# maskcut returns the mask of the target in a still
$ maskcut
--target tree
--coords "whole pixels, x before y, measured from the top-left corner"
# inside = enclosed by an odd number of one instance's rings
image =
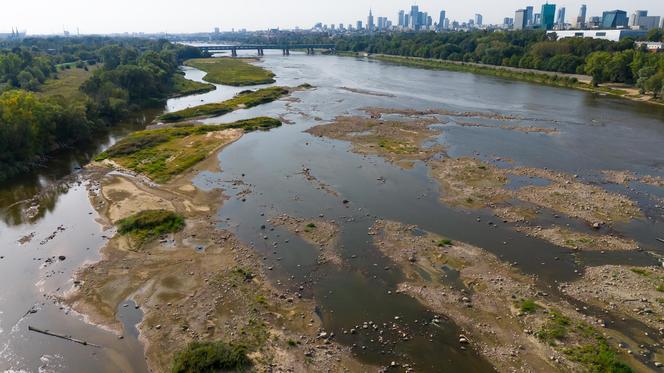
[[[607,64],[611,61],[611,54],[607,52],[594,52],[587,58],[585,66],[585,71],[587,74],[592,76],[592,82],[595,86],[606,81],[608,77],[607,76],[606,68]]]
[[[645,83],[645,92],[652,92],[654,98],[658,97],[664,87],[664,71],[661,71],[647,79]]]
[[[640,68],[637,74],[637,80],[636,85],[639,89],[641,94],[645,94],[647,91],[647,82],[652,76],[656,74],[656,69],[653,65]]]
[[[657,42],[660,41],[664,41],[664,30],[660,28],[656,29],[652,29],[647,33],[646,40],[649,41],[653,41]]]

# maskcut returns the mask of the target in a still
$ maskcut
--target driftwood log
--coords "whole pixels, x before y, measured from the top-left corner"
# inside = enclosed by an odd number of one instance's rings
[[[87,346],[91,346],[93,347],[100,348],[101,346],[82,340],[74,338],[73,337],[55,333],[30,326],[28,326],[28,330],[31,331],[42,334],[59,338],[67,340],[76,343]]]

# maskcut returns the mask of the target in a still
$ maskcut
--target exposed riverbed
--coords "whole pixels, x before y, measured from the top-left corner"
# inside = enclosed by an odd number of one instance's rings
[[[323,330],[334,333],[338,342],[351,347],[359,360],[379,366],[413,364],[417,371],[437,371],[442,365],[452,370],[478,371],[488,369],[490,363],[473,348],[459,348],[460,326],[408,295],[396,292],[405,279],[397,264],[381,253],[369,233],[378,218],[416,226],[420,229],[482,248],[527,275],[534,275],[538,286],[554,294],[559,282],[576,281],[586,266],[613,264],[657,265],[664,246],[655,239],[664,236],[664,205],[662,188],[632,180],[626,184],[608,182],[602,170],[628,170],[642,176],[664,177],[664,109],[565,89],[547,87],[470,74],[422,70],[359,59],[294,54],[289,57],[269,55],[260,64],[276,74],[276,85],[295,86],[308,82],[316,89],[293,93],[291,98],[202,121],[210,124],[262,116],[281,117],[287,125],[269,132],[246,134],[219,154],[222,173],[202,172],[194,181],[203,191],[221,187],[228,196],[216,218],[219,227],[232,231],[271,268],[270,279],[281,289],[297,292],[316,303]],[[61,308],[53,299],[72,287],[72,274],[85,262],[99,260],[99,250],[115,231],[101,229],[86,190],[97,186],[71,175],[68,188],[51,188],[61,176],[77,171],[78,163],[70,161],[57,172],[47,171],[0,190],[3,217],[0,227],[0,274],[4,286],[0,291],[0,369],[37,371],[42,365],[45,371],[146,370],[135,326],[142,314],[120,305],[119,314],[126,331],[123,339],[85,323],[81,317]],[[444,111],[448,113],[485,113],[513,118],[507,126],[495,117],[435,115],[439,132],[428,145],[440,145],[449,157],[472,156],[495,165],[546,168],[576,176],[576,180],[631,197],[645,216],[610,227],[616,234],[635,241],[641,250],[586,251],[576,252],[518,232],[488,209],[467,209],[450,206],[441,201],[441,189],[424,163],[416,159],[410,167],[402,167],[385,156],[357,153],[350,142],[315,136],[303,131],[342,116],[367,115],[363,107]],[[335,222],[337,232],[335,260],[320,261],[320,249],[283,225],[270,222],[281,215]],[[227,99],[244,89],[218,86],[216,91],[168,101],[166,111]],[[607,314],[604,318],[645,344],[657,343],[657,337],[642,338],[642,324]],[[74,336],[104,346],[101,350],[28,332],[28,325]],[[537,218],[541,225],[553,222],[592,232],[585,222],[545,210]],[[43,190],[47,191],[34,218],[22,216],[32,203],[13,205]],[[547,185],[539,179],[514,178],[508,188]],[[203,72],[185,67],[186,77],[201,81]],[[384,325],[385,333],[379,335],[373,327],[362,328],[367,323]]]

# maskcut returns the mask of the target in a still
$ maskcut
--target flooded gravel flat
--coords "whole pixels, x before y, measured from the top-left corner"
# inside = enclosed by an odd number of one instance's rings
[[[536,276],[539,286],[555,290],[558,283],[578,280],[585,266],[613,264],[657,265],[664,248],[655,238],[664,236],[664,205],[661,188],[634,182],[627,186],[605,183],[603,170],[629,170],[639,175],[664,176],[664,108],[593,95],[588,93],[462,73],[422,70],[361,59],[327,56],[307,56],[295,53],[288,57],[268,55],[259,63],[276,74],[276,85],[295,86],[308,82],[316,89],[293,93],[291,98],[202,121],[214,124],[259,116],[281,117],[290,124],[269,132],[249,133],[219,153],[221,173],[201,172],[195,184],[202,189],[222,188],[229,197],[217,217],[220,227],[232,229],[244,243],[253,247],[271,268],[271,280],[287,290],[305,289],[302,296],[315,299],[325,331],[332,332],[362,360],[382,367],[393,361],[414,365],[416,371],[439,371],[442,365],[453,371],[485,371],[491,365],[473,349],[459,349],[460,327],[406,295],[395,292],[404,279],[400,269],[376,248],[368,232],[378,218],[396,221],[485,249],[526,274]],[[67,188],[55,188],[42,199],[42,210],[31,220],[21,215],[30,204],[13,205],[55,184],[55,180],[79,167],[74,161],[52,176],[45,172],[0,190],[0,281],[5,285],[0,288],[0,369],[35,371],[144,371],[145,367],[135,327],[142,314],[129,303],[118,310],[127,331],[124,339],[85,323],[81,317],[61,308],[53,299],[73,286],[71,276],[85,262],[99,260],[99,250],[114,232],[100,227],[88,198],[85,179],[72,178]],[[487,209],[469,210],[444,205],[440,200],[441,189],[423,162],[415,161],[412,168],[402,168],[378,156],[355,154],[349,142],[316,137],[303,131],[341,116],[364,115],[367,107],[488,113],[518,117],[518,126],[555,129],[556,133],[517,131],[499,127],[505,123],[492,119],[472,118],[483,126],[456,125],[470,120],[448,116],[435,140],[450,157],[472,156],[496,164],[549,169],[575,175],[581,181],[619,192],[638,202],[646,217],[612,227],[617,233],[638,243],[642,251],[576,252],[518,232]],[[333,220],[339,227],[338,252],[340,263],[317,264],[318,249],[282,227],[274,227],[267,221],[283,214],[300,218]],[[220,86],[213,92],[168,101],[166,111],[227,99],[243,89]],[[28,325],[70,335],[104,346],[98,349],[28,332]],[[507,187],[514,189],[527,185],[547,186],[548,180],[514,176]],[[455,271],[445,268],[450,286],[461,288]],[[203,72],[185,67],[186,77],[201,81]],[[369,322],[381,325],[382,335],[362,326]],[[570,225],[584,229],[584,224],[570,218]],[[441,316],[440,324],[432,326],[431,319]]]

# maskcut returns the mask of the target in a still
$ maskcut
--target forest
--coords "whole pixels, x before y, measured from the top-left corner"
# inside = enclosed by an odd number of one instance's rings
[[[55,151],[90,139],[95,133],[115,124],[132,112],[162,102],[175,92],[174,76],[179,72],[178,67],[184,60],[202,56],[198,49],[170,43],[164,40],[122,39],[99,37],[87,37],[71,39],[55,37],[28,39],[10,44],[0,44],[0,181],[39,165],[44,158]],[[75,93],[65,90],[52,92],[52,83],[65,78],[72,69],[80,69],[85,79]]]

